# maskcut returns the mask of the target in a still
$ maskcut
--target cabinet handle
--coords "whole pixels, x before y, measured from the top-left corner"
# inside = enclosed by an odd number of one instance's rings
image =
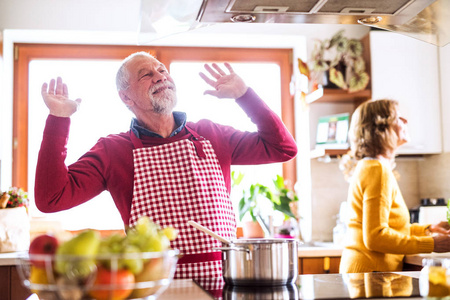
[[[324,257],[323,263],[324,263],[323,269],[325,274],[326,272],[327,274],[330,273],[330,257]]]

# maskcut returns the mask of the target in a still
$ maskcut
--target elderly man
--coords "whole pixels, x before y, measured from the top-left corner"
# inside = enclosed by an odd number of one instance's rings
[[[231,186],[230,165],[283,162],[294,158],[297,152],[296,143],[279,118],[244,82],[233,70],[229,64],[225,64],[227,73],[215,64],[204,66],[210,75],[199,74],[213,89],[204,92],[217,97],[234,99],[258,127],[257,132],[243,132],[205,120],[194,123],[186,121],[186,113],[173,111],[177,101],[175,84],[165,66],[148,53],[138,51],[125,59],[117,74],[116,83],[121,100],[135,115],[129,131],[101,138],[92,148],[76,162],[67,167],[64,163],[71,116],[76,111],[82,100],[69,100],[67,87],[60,77],[42,85],[42,96],[50,112],[46,124],[37,164],[35,192],[36,205],[42,212],[54,212],[64,210],[86,202],[106,189],[110,192],[121,215],[125,226],[133,226],[140,216],[148,216],[161,227],[172,226],[179,230],[179,236],[171,245],[183,254],[176,271],[176,278],[221,278],[221,254],[212,250],[219,242],[187,224],[192,219],[229,240],[235,237],[236,224],[231,202],[229,198]]]

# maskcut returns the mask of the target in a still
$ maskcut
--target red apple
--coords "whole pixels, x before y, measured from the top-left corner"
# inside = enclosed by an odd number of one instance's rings
[[[96,278],[94,283],[89,292],[88,291],[89,296],[97,300],[121,300],[125,299],[130,295],[133,290],[135,278],[132,272],[126,269],[120,269],[116,271],[112,271],[101,267],[98,267]]]
[[[45,268],[45,261],[44,257],[38,257],[41,255],[54,255],[59,244],[57,238],[52,235],[47,234],[43,234],[38,236],[31,241],[29,249],[30,261],[34,266],[41,268]]]

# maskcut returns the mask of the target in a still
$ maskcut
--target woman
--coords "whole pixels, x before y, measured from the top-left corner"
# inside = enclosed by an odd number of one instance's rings
[[[411,254],[450,251],[450,227],[447,222],[431,225],[410,224],[409,212],[403,198],[392,170],[394,163],[395,152],[399,146],[407,142],[408,138],[407,129],[407,120],[400,115],[397,102],[390,100],[367,101],[357,108],[352,117],[349,135],[353,155],[359,160],[353,174],[349,189],[348,200],[349,212],[348,229],[340,266],[340,273],[358,273],[378,271],[402,271],[404,255]],[[441,233],[432,236],[431,233]]]

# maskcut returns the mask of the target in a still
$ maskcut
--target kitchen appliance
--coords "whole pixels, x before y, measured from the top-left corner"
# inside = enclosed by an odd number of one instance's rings
[[[447,221],[447,211],[448,209],[444,198],[425,198],[421,200],[421,205],[419,208],[419,213],[418,224],[435,224],[441,221]]]
[[[289,284],[295,282],[298,274],[298,241],[294,239],[241,239],[233,241],[229,244],[217,249],[222,251],[222,267],[224,280],[226,284],[240,286],[273,286]]]
[[[152,31],[163,34],[169,30],[171,34],[217,23],[284,23],[307,24],[360,24],[404,34],[439,46],[443,46],[450,42],[450,19],[448,15],[450,8],[450,1],[446,0],[317,0],[302,1],[282,0],[275,1],[271,0],[194,0],[188,2],[180,0],[166,0],[164,7],[154,0],[141,0],[141,33]],[[173,27],[171,31],[169,27]]]

